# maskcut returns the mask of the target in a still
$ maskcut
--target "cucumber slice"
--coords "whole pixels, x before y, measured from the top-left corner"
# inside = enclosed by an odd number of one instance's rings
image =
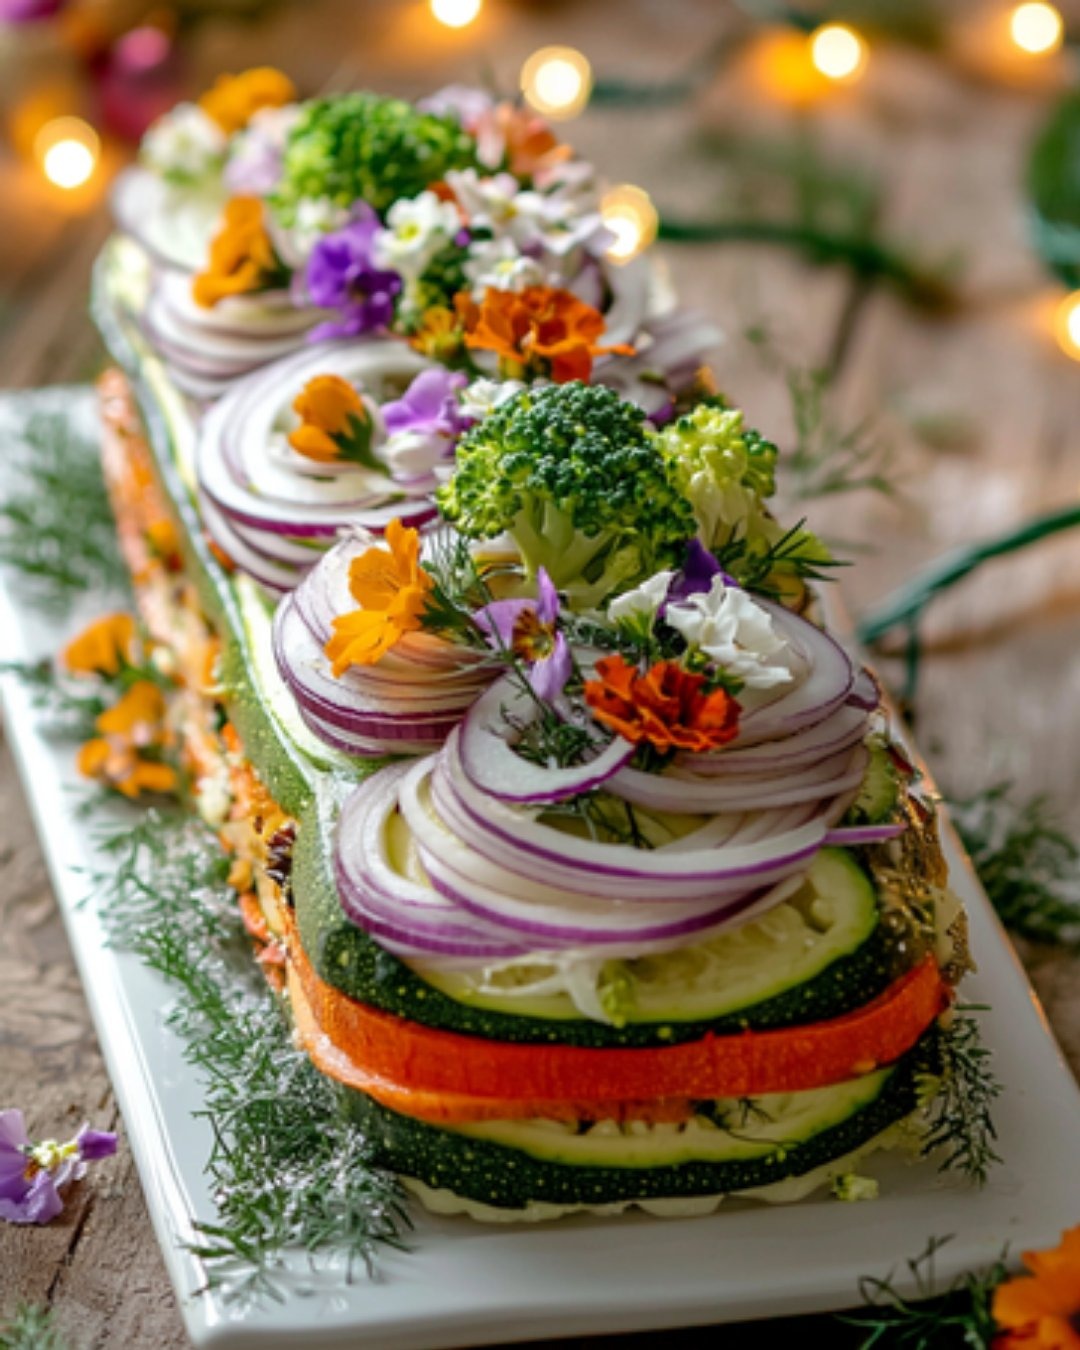
[[[858,796],[847,814],[846,823],[855,825],[883,823],[893,818],[899,804],[901,789],[900,776],[886,746],[880,742],[871,742],[868,746],[870,759],[864,780]]]

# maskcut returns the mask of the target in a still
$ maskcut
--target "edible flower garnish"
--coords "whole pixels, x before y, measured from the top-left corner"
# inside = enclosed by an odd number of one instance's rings
[[[116,677],[123,667],[136,664],[135,622],[131,615],[124,613],[113,613],[96,620],[64,649],[61,659],[67,670],[74,674]]]
[[[235,76],[226,74],[219,76],[215,84],[200,97],[198,104],[203,110],[227,135],[231,135],[245,127],[256,113],[263,108],[276,108],[295,101],[297,97],[296,86],[283,72],[271,67],[256,67]]]
[[[61,1189],[84,1176],[87,1164],[116,1153],[117,1136],[112,1132],[92,1130],[85,1124],[73,1138],[63,1143],[51,1139],[34,1145],[28,1137],[22,1112],[17,1109],[0,1110],[0,1219],[21,1224],[46,1224],[62,1212],[64,1204]]]
[[[584,695],[594,718],[637,746],[645,742],[664,754],[677,749],[703,754],[733,740],[738,733],[739,703],[723,689],[706,690],[706,676],[688,671],[673,660],[657,661],[642,674],[619,653],[598,660],[595,670],[598,678],[584,682]]]
[[[340,677],[350,665],[373,665],[407,633],[419,630],[433,580],[419,565],[420,538],[417,529],[404,527],[398,518],[387,526],[385,547],[374,545],[354,559],[350,566],[350,590],[361,609],[333,619],[334,635],[324,649],[331,660],[334,677]]]
[[[319,307],[338,311],[341,317],[318,325],[310,334],[311,341],[356,336],[388,327],[394,317],[394,297],[401,291],[402,281],[398,273],[381,268],[375,259],[374,245],[381,228],[375,211],[361,202],[354,210],[354,219],[342,228],[321,237],[315,245],[307,265],[306,280],[310,301]]]
[[[372,420],[363,400],[352,384],[336,374],[323,374],[309,379],[293,402],[293,409],[302,421],[288,436],[289,445],[300,454],[321,463],[332,463],[344,460],[366,465],[371,465]]]
[[[409,339],[410,345],[421,353],[439,361],[451,361],[460,354],[463,338],[463,328],[460,316],[445,305],[432,305],[423,312],[416,328]]]
[[[457,394],[469,383],[466,375],[440,367],[423,371],[415,377],[401,398],[382,405],[382,413],[388,436],[383,452],[392,472],[399,477],[417,476],[430,472],[436,465],[452,456],[454,440],[471,422],[462,413]]]
[[[210,309],[225,297],[264,289],[282,269],[265,226],[261,199],[251,196],[236,196],[226,204],[222,227],[211,243],[208,266],[194,277],[192,293],[197,304]]]
[[[505,162],[512,174],[523,177],[534,177],[566,161],[573,153],[569,146],[559,142],[557,135],[544,119],[525,107],[506,101],[489,107],[479,114],[472,129],[477,140],[478,158],[482,164],[493,167]]]
[[[995,1290],[992,1308],[993,1319],[1005,1332],[993,1340],[994,1350],[1068,1350],[1080,1350],[1080,1226],[1066,1230],[1058,1247],[1049,1250],[1024,1252],[1023,1261],[1030,1273],[1007,1281]]]
[[[500,359],[500,373],[506,378],[518,378],[528,375],[549,376],[556,385],[579,379],[587,382],[591,375],[594,356],[607,353],[634,355],[634,349],[627,344],[599,345],[597,341],[606,326],[601,313],[566,290],[534,285],[518,292],[488,288],[479,306],[465,293],[454,298],[465,332],[465,343],[470,349],[495,351]]]
[[[690,646],[750,688],[767,688],[792,681],[792,672],[783,662],[786,645],[773,629],[770,614],[744,591],[718,572],[707,591],[698,591],[675,603],[668,603],[664,612],[664,621],[682,635]],[[778,663],[769,663],[775,657]]]
[[[572,660],[566,637],[556,626],[560,607],[557,592],[546,570],[542,566],[537,573],[538,599],[511,599],[495,601],[485,606],[473,616],[475,623],[488,637],[493,646],[524,661],[528,668],[527,676],[530,686],[540,699],[551,703],[561,694],[571,674]]]
[[[82,745],[77,762],[79,770],[84,776],[96,779],[132,799],[144,793],[172,793],[178,788],[178,781],[175,769],[159,757],[171,740],[165,723],[166,703],[160,688],[150,680],[137,680],[117,703],[96,718],[95,727],[101,734]]]

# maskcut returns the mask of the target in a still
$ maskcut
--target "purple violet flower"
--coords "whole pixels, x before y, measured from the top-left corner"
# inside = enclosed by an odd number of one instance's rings
[[[455,394],[469,383],[466,375],[440,367],[423,371],[416,376],[400,399],[384,404],[381,409],[387,431],[391,433],[408,431],[454,437],[467,427],[471,421],[463,416]]]
[[[62,1212],[64,1201],[60,1192],[69,1183],[80,1179],[86,1172],[87,1163],[112,1155],[116,1151],[117,1136],[111,1132],[99,1131],[83,1126],[75,1137],[63,1144],[49,1139],[34,1145],[27,1135],[23,1113],[16,1109],[0,1110],[0,1218],[10,1222],[46,1224]]]
[[[374,236],[381,227],[374,211],[364,203],[358,210],[357,217],[341,229],[325,235],[315,244],[306,269],[307,292],[311,302],[319,307],[339,311],[342,318],[317,325],[309,335],[310,341],[356,336],[387,328],[394,315],[394,299],[401,289],[403,281],[397,273],[376,268],[372,255]]]
[[[663,608],[668,604],[684,601],[692,595],[710,591],[714,576],[722,575],[725,585],[738,587],[737,581],[724,571],[716,559],[704,546],[696,536],[688,542],[683,567],[672,580]]]
[[[12,24],[33,22],[49,18],[58,13],[63,6],[65,0],[0,0],[0,23],[8,23]]]
[[[525,660],[529,666],[528,677],[530,685],[537,697],[549,703],[554,702],[561,694],[571,674],[572,666],[570,649],[564,634],[555,627],[560,608],[557,592],[546,570],[541,567],[537,573],[538,599],[511,599],[492,602],[474,614],[473,619],[495,649],[509,651]]]

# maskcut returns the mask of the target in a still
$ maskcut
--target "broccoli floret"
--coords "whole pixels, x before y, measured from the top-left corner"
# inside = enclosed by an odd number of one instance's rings
[[[305,198],[327,199],[344,208],[360,198],[381,214],[398,198],[412,198],[453,170],[476,166],[476,142],[453,119],[422,113],[405,101],[362,92],[307,102],[287,138],[280,183],[270,202],[285,227],[294,224],[298,201]]]
[[[674,481],[693,507],[700,537],[707,547],[712,547],[735,531],[752,544],[767,534],[764,500],[774,494],[777,447],[753,430],[743,428],[743,412],[729,408],[719,399],[707,399],[657,433],[657,443],[669,462]]]
[[[532,584],[541,565],[575,608],[592,608],[665,567],[679,566],[695,525],[692,510],[675,485],[641,411],[604,386],[575,383],[528,388],[495,409],[459,442],[455,474],[436,496],[443,515],[468,537],[485,540],[509,532],[519,549],[527,583]]]

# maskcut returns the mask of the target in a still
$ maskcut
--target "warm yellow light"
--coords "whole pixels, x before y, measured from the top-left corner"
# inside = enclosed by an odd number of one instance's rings
[[[1059,346],[1064,353],[1074,360],[1080,361],[1080,290],[1069,294],[1059,303],[1054,316],[1054,333]]]
[[[627,263],[650,245],[656,236],[659,223],[658,213],[649,196],[644,190],[634,185],[624,184],[609,190],[601,200],[600,211],[604,223],[615,237],[606,251],[606,256],[615,263]]]
[[[46,123],[37,134],[34,144],[34,154],[46,178],[55,185],[66,190],[74,190],[86,184],[94,174],[99,159],[100,141],[94,129],[83,120],[75,117],[61,117]]]
[[[430,9],[436,20],[450,28],[464,28],[476,19],[482,6],[482,0],[430,0]]]
[[[809,41],[812,61],[817,70],[828,79],[838,83],[850,83],[860,78],[864,72],[868,58],[867,44],[858,33],[848,25],[837,23],[829,23],[818,28],[811,35]]]
[[[1036,2],[1019,4],[1012,12],[1010,20],[1010,31],[1013,43],[1024,52],[1034,55],[1048,55],[1058,50],[1062,45],[1064,38],[1064,25],[1060,12],[1050,3]]]
[[[592,86],[592,73],[589,61],[581,52],[569,47],[547,47],[537,51],[525,62],[521,72],[520,85],[526,101],[536,110],[553,119],[567,119],[578,115],[587,105]]]

